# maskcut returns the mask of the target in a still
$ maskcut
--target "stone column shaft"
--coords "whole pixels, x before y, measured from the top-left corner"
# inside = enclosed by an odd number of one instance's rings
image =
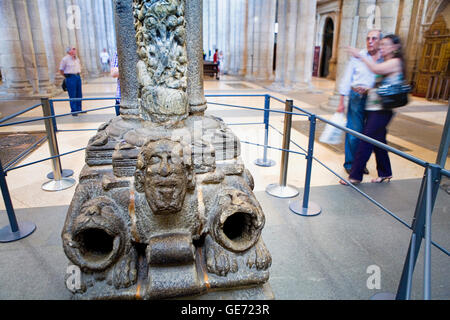
[[[135,36],[136,32],[134,26],[133,0],[115,0],[114,5],[115,8],[114,15],[117,39],[117,50],[119,57],[119,76],[121,88],[121,107],[120,112],[123,117],[139,117],[138,94],[139,86],[137,78],[137,71],[136,66],[138,61],[137,46]]]
[[[39,90],[39,85],[37,67],[36,57],[34,49],[30,23],[28,13],[27,3],[26,0],[15,0],[13,2],[16,15],[22,18],[16,20],[18,24],[18,27],[21,43],[23,59],[24,59],[27,77],[33,87],[33,91],[38,94]]]
[[[316,1],[300,1],[298,9],[298,19],[296,40],[295,70],[292,80],[295,88],[300,89],[311,89],[311,86],[314,46],[314,24],[316,12]]]
[[[201,20],[203,15],[202,4],[202,0],[187,0],[186,5],[185,13],[186,23],[187,59],[188,57],[187,78],[188,84],[187,88],[188,100],[189,98],[190,113],[199,114],[203,114],[207,107],[204,95],[203,76],[203,58],[202,53],[203,41],[202,37],[203,33]]]
[[[31,94],[33,89],[27,76],[26,68],[22,53],[22,48],[16,16],[15,10],[13,4],[13,0],[2,0],[0,3],[0,68],[1,66],[4,85],[0,90],[12,95],[24,95]]]

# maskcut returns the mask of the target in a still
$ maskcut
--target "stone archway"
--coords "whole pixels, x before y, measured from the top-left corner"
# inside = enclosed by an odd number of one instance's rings
[[[322,77],[326,77],[330,74],[329,66],[329,62],[333,55],[333,49],[334,33],[335,29],[333,21],[330,17],[327,17],[325,21],[323,32],[322,41],[322,50],[320,63],[320,67],[319,76]]]

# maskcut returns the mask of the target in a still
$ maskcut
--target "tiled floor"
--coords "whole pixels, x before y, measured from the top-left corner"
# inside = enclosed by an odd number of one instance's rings
[[[370,297],[370,292],[357,290],[354,296],[350,295],[351,287],[339,292],[339,281],[350,281],[344,275],[329,278],[335,291],[329,293],[323,272],[313,272],[304,280],[311,292],[299,294],[295,286],[284,291],[283,287],[295,273],[289,266],[281,266],[276,258],[283,259],[279,250],[285,250],[276,239],[283,228],[289,228],[289,235],[284,235],[286,241],[292,240],[301,232],[315,233],[312,228],[318,228],[316,239],[324,255],[327,249],[336,250],[336,246],[330,243],[331,239],[340,239],[334,228],[339,226],[345,234],[345,227],[338,222],[335,207],[347,214],[352,206],[347,202],[354,197],[359,204],[361,198],[358,194],[338,184],[338,178],[316,162],[313,166],[311,184],[313,202],[315,192],[323,202],[330,193],[330,201],[321,206],[334,212],[322,225],[316,220],[308,220],[307,225],[301,224],[301,220],[291,223],[277,211],[275,204],[286,205],[286,201],[272,198],[265,193],[266,185],[279,182],[281,156],[278,150],[268,149],[268,158],[276,161],[276,165],[268,168],[256,166],[253,161],[263,156],[262,148],[242,143],[242,158],[255,179],[255,192],[267,215],[266,231],[268,247],[274,249],[273,277],[271,281],[276,296],[286,299],[364,299]],[[431,102],[415,97],[407,107],[399,109],[398,115],[392,122],[388,140],[406,149],[409,154],[429,162],[434,162],[448,108],[446,104]],[[75,188],[49,193],[42,190],[41,185],[47,181],[46,174],[52,170],[50,160],[8,172],[7,180],[14,207],[20,214],[21,218],[35,218],[45,225],[45,208],[59,208],[62,213],[71,201]],[[314,90],[310,92],[269,92],[267,83],[249,82],[231,77],[223,76],[220,81],[207,78],[205,82],[205,94],[262,94],[269,93],[280,99],[294,99],[294,104],[329,119],[332,114],[318,107],[333,93],[334,82],[323,79],[313,79]],[[363,184],[367,191],[393,202],[389,195],[392,189],[401,194],[403,189],[411,197],[400,210],[413,211],[418,190],[418,183],[423,175],[423,168],[395,155],[391,155],[394,178],[390,186]],[[208,113],[223,118],[226,123],[233,124],[232,129],[241,140],[260,144],[264,144],[264,126],[260,124],[235,125],[239,123],[263,122],[263,114],[259,111],[209,104]],[[77,117],[70,116],[57,119],[59,130],[97,129],[99,125],[114,116],[114,107],[81,115]],[[95,131],[60,131],[58,135],[59,151],[62,153],[85,147]],[[342,176],[346,176],[342,166],[344,155],[317,142],[314,148],[314,156]],[[83,84],[84,97],[113,97],[115,92],[115,82],[108,78],[99,78]],[[300,189],[304,187],[306,161],[304,156],[293,154],[289,157],[288,184]],[[208,97],[208,102],[264,108],[264,97]],[[76,179],[84,164],[84,151],[65,156],[61,159],[62,167],[73,170]],[[44,130],[43,122],[32,123],[0,128],[0,132]],[[312,248],[298,256],[304,268],[311,257],[316,269],[323,261]],[[20,164],[32,162],[49,156],[48,144],[44,144],[30,155]],[[444,288],[438,293],[441,298],[450,299],[448,269],[442,275],[446,279],[434,279]],[[291,140],[303,148],[307,148],[308,138],[302,132],[292,129]],[[283,113],[270,113],[270,123],[279,131],[283,130]],[[102,106],[113,105],[114,100],[83,102],[83,109],[87,110]],[[269,144],[275,147],[281,147],[282,137],[276,130],[270,129]],[[59,102],[55,104],[56,114],[68,113],[70,109],[67,102]],[[42,111],[38,108],[15,119],[24,120],[43,115]],[[440,194],[440,208],[446,213],[450,203],[448,194]],[[367,165],[371,175],[364,178],[365,183],[377,174],[373,156]],[[16,298],[43,298],[24,289],[16,294]],[[3,200],[0,204],[0,227],[7,224]],[[17,109],[17,104],[0,102],[1,111],[7,115],[12,105]],[[18,244],[0,244],[0,256],[4,253]],[[284,110],[283,104],[272,99],[271,110]],[[31,236],[45,238],[43,244],[55,237],[47,232]],[[449,234],[448,218],[441,217],[443,232]],[[0,276],[0,297],[9,297],[1,293],[3,285],[9,283],[7,278]],[[443,247],[450,248],[450,240],[447,236],[442,236]],[[401,268],[404,252],[403,248],[394,250],[400,254],[399,264]],[[398,278],[392,277],[389,289],[395,288]],[[441,257],[437,264],[445,264],[449,257]],[[51,229],[59,235],[60,227],[53,225]],[[51,260],[53,256],[46,251],[41,254]],[[330,228],[330,239],[325,230],[318,230],[322,227]],[[357,233],[358,242],[365,237],[363,233]],[[305,120],[303,116],[294,116],[294,121]],[[403,242],[407,243],[409,231],[404,234]],[[290,149],[302,152],[299,148],[292,144]],[[34,208],[39,208],[39,215],[33,216]],[[367,206],[367,201],[357,207],[361,209]],[[348,255],[343,248],[342,257]],[[321,284],[313,290],[314,283]],[[358,222],[357,226],[363,226],[364,222]],[[296,263],[294,257],[288,262]],[[60,216],[58,223],[64,223]],[[352,268],[348,264],[342,268]],[[27,254],[25,249],[20,255]],[[381,228],[378,235],[382,237]],[[58,298],[66,298],[63,294]],[[446,168],[450,167],[448,160]],[[378,233],[372,230],[374,236]]]

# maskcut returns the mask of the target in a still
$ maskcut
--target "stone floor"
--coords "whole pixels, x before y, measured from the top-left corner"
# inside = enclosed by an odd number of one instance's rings
[[[269,283],[276,299],[351,299],[364,300],[379,292],[396,292],[407,250],[411,231],[352,189],[338,184],[338,178],[316,162],[313,166],[310,199],[321,207],[322,213],[315,217],[303,217],[293,214],[288,207],[291,201],[302,201],[306,162],[304,156],[292,154],[289,158],[288,184],[298,188],[301,196],[291,199],[274,198],[265,192],[267,185],[279,181],[280,167],[280,152],[269,148],[268,158],[276,161],[276,165],[268,168],[258,167],[252,162],[263,155],[261,148],[242,143],[242,159],[255,178],[255,192],[267,217],[263,238],[273,257]],[[64,276],[67,260],[62,250],[60,233],[75,187],[50,194],[40,189],[52,167],[49,160],[30,166],[8,172],[7,180],[13,203],[19,221],[33,221],[38,228],[30,237],[14,243],[0,244],[0,299],[66,299],[70,296],[64,286]],[[414,97],[409,105],[400,109],[391,124],[388,140],[412,155],[429,162],[435,161],[448,105]],[[424,169],[396,155],[391,155],[394,178],[389,184],[370,184],[370,178],[377,176],[373,156],[367,165],[371,176],[365,176],[361,189],[410,224],[412,218]],[[310,92],[270,92],[270,84],[254,82],[223,76],[220,81],[207,78],[205,82],[205,94],[256,94],[269,93],[281,99],[294,99],[294,104],[329,119],[333,114],[319,107],[333,92],[334,82],[317,78],[313,80],[314,90]],[[58,118],[58,140],[60,153],[85,147],[95,131],[66,131],[62,130],[94,129],[114,116],[114,108],[84,114],[80,116]],[[263,122],[262,112],[210,104],[207,112],[225,119],[242,141],[264,144],[264,126],[259,124],[243,125],[238,124]],[[450,273],[448,256],[432,247],[432,298],[450,300]],[[448,250],[450,246],[449,194],[441,188],[433,214],[433,240]],[[346,175],[342,167],[343,153],[317,142],[314,151],[315,157],[342,176]],[[115,82],[107,77],[85,82],[83,89],[85,97],[113,97],[115,90]],[[264,108],[264,100],[260,97],[209,97],[208,102]],[[413,299],[423,299],[423,246],[414,273]],[[77,179],[84,162],[84,151],[62,157],[62,168],[72,169]],[[5,116],[33,104],[33,101],[0,101],[0,112]],[[375,265],[381,269],[381,289],[367,289],[368,267]],[[0,128],[0,132],[41,131],[45,126],[40,122]],[[29,163],[49,156],[48,145],[44,143],[19,164]],[[302,130],[293,129],[291,136],[292,141],[306,149],[308,138]],[[283,114],[272,113],[270,117],[271,124],[281,132],[283,127]],[[282,138],[278,131],[271,129],[268,143],[275,147],[281,146]],[[83,102],[83,110],[114,104],[113,101]],[[2,200],[0,204],[0,228],[9,224]],[[55,103],[56,114],[69,113],[68,102]],[[21,115],[17,120],[23,120],[42,115],[40,108]],[[284,110],[284,104],[272,100],[271,109]],[[304,117],[294,116],[294,121],[305,121]],[[292,144],[291,150],[302,151]]]

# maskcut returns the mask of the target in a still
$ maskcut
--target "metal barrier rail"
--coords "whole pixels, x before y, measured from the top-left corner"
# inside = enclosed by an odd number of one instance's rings
[[[318,206],[318,213],[311,214],[307,212],[311,207],[309,197],[312,160],[315,160],[331,172],[348,183],[351,187],[394,218],[413,231],[410,244],[397,294],[395,299],[410,299],[412,276],[422,238],[425,238],[424,287],[424,299],[431,299],[431,245],[434,245],[443,252],[450,256],[448,251],[431,240],[431,216],[441,176],[444,175],[450,178],[450,171],[443,168],[442,159],[438,161],[440,165],[432,164],[412,156],[348,128],[340,126],[328,120],[293,105],[292,100],[284,101],[276,97],[265,94],[249,95],[204,95],[208,97],[265,97],[265,108],[260,108],[208,102],[210,104],[259,111],[264,111],[264,123],[237,123],[232,125],[265,124],[265,141],[263,145],[246,141],[240,141],[244,143],[264,147],[264,160],[262,166],[268,166],[267,163],[271,161],[266,158],[268,148],[282,151],[282,163],[280,175],[280,186],[286,186],[288,157],[289,152],[305,156],[307,160],[307,164],[303,203],[302,207],[290,205],[290,209],[295,213],[306,216],[319,214],[321,210]],[[376,201],[353,185],[313,156],[315,126],[317,119],[342,130],[376,146],[391,152],[425,168],[425,172],[412,226],[409,225]],[[53,102],[83,100],[111,100],[116,98],[79,98],[77,99],[42,99],[42,103],[28,108],[6,118],[0,120],[0,124],[42,105],[44,110],[44,117],[1,125],[1,127],[41,120],[45,120],[50,142],[51,153],[56,153],[50,157],[12,168],[8,166],[5,171],[0,162],[0,183],[10,223],[13,240],[9,239],[5,242],[18,240],[32,233],[36,227],[30,226],[25,223],[23,232],[19,231],[21,225],[16,221],[5,178],[7,172],[37,163],[53,159],[55,177],[60,175],[55,168],[60,157],[69,154],[83,150],[82,148],[62,154],[57,150],[56,131],[56,118],[69,115],[73,113],[54,115]],[[310,123],[308,150],[304,149],[293,141],[292,142],[306,153],[297,152],[289,149],[292,115],[307,116]],[[438,157],[446,157],[450,139],[449,129],[450,123],[450,116],[448,113]],[[282,113],[286,116],[283,134],[269,123],[269,112]],[[284,136],[282,148],[271,147],[268,143],[268,131],[270,127]],[[270,109],[270,102],[271,98],[286,105],[284,111]],[[108,106],[74,113],[83,113],[115,107],[116,106]],[[6,228],[0,229],[0,243],[3,234]],[[94,129],[76,129],[67,131],[96,130]],[[297,113],[292,110],[297,110],[304,113]]]

